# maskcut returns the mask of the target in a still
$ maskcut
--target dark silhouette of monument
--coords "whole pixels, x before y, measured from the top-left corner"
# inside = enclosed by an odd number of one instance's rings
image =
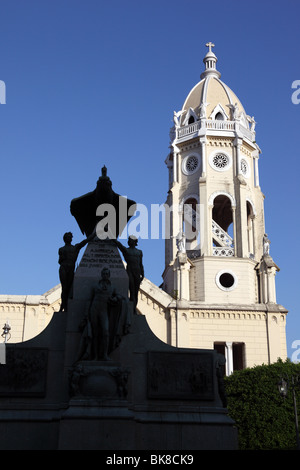
[[[95,213],[99,204],[112,202],[119,211],[118,195],[112,191],[111,184],[104,166],[95,191],[72,201],[71,211],[87,238],[84,243],[86,247],[79,265],[73,274],[72,294],[68,299],[68,310],[56,312],[46,329],[36,337],[24,343],[6,345],[6,364],[0,364],[0,448],[7,450],[31,449],[36,450],[120,450],[189,451],[203,449],[237,449],[236,431],[226,409],[222,373],[224,358],[215,351],[171,347],[159,340],[151,331],[144,316],[138,312],[137,293],[144,271],[141,252],[130,238],[128,249],[114,240],[97,238],[95,228],[98,221]],[[79,247],[71,248],[70,235],[67,241],[72,260],[76,257]],[[134,201],[122,200],[122,207],[132,207]],[[122,251],[127,264],[126,270],[118,249]],[[119,215],[128,220],[128,213]],[[117,234],[123,228],[119,224]]]
[[[116,212],[116,238],[120,235],[131,217],[128,213],[133,212],[136,204],[136,202],[119,195],[113,191],[111,179],[107,176],[107,168],[103,165],[102,174],[98,179],[96,187],[93,191],[72,200],[70,206],[71,213],[75,218],[83,234],[87,236],[91,235],[94,231],[97,224],[103,217],[96,215],[97,210],[100,205],[109,204],[113,206]],[[122,208],[122,213],[120,218],[120,208]]]
[[[126,269],[128,275],[129,281],[129,285],[130,299],[133,303],[134,312],[136,313],[136,308],[138,300],[138,293],[140,285],[144,277],[143,256],[142,251],[136,248],[138,241],[135,236],[129,236],[128,241],[128,247],[124,247],[119,241],[114,241],[122,253],[127,264]]]
[[[59,248],[59,259],[58,261],[60,265],[59,272],[59,276],[61,284],[62,289],[61,300],[61,304],[60,311],[67,311],[68,298],[70,294],[73,282],[76,262],[81,248],[88,243],[88,239],[84,240],[78,244],[72,245],[73,236],[71,232],[64,233],[63,239],[65,243],[64,247]]]

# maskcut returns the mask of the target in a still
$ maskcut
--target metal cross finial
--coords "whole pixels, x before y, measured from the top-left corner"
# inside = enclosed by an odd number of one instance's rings
[[[209,42],[205,44],[207,45],[205,46],[209,47],[209,52],[212,52],[211,48],[216,46],[211,42]]]

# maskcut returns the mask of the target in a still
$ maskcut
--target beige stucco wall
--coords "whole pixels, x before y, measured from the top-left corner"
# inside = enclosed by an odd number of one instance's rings
[[[14,295],[8,296],[4,295],[0,295],[0,334],[2,334],[4,324],[8,322],[11,328],[10,332],[11,336],[8,342],[13,343],[24,342],[36,336],[47,327],[52,318],[54,312],[59,310],[60,306],[61,287],[59,285],[42,295]],[[5,339],[1,336],[1,342]]]
[[[256,365],[276,362],[279,357],[283,360],[287,358],[286,339],[286,311],[282,306],[275,304],[268,305],[255,303],[246,305],[235,305],[234,307],[227,303],[207,306],[200,302],[177,302],[147,280],[141,287],[138,306],[139,312],[145,315],[150,328],[161,340],[174,346],[204,349],[213,349],[215,342],[245,343],[245,367],[252,367]],[[163,302],[157,302],[156,290],[160,291]]]
[[[191,300],[198,300],[203,301],[209,304],[217,303],[222,304],[252,304],[257,303],[257,277],[255,269],[256,264],[253,260],[232,257],[229,263],[227,258],[217,257],[212,256],[193,260],[193,266],[190,270],[190,296]],[[219,288],[216,281],[217,274],[223,271],[232,272],[236,277],[236,287],[230,291],[225,291]]]

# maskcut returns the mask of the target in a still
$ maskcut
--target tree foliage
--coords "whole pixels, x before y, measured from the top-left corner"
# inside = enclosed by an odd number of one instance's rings
[[[300,375],[300,364],[292,363],[289,359],[285,362],[279,359],[276,363],[269,365],[263,365],[234,372],[231,376],[225,378],[225,385],[228,403],[228,411],[230,416],[235,422],[238,429],[239,441],[239,448],[244,450],[290,449],[296,449],[296,441],[295,418],[292,392],[290,388],[286,399],[280,396],[278,388],[278,383],[282,376],[295,376]],[[299,413],[300,411],[300,389],[296,387],[296,397]]]

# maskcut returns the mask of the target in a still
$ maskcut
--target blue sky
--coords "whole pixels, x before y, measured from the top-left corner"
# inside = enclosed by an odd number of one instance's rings
[[[97,0],[0,0],[0,79],[6,84],[6,104],[0,106],[0,147],[1,169],[0,202],[1,237],[0,260],[0,294],[41,294],[59,283],[57,256],[64,232],[73,231],[75,243],[83,238],[69,210],[70,200],[93,189],[105,163],[115,191],[148,206],[165,202],[168,184],[167,169],[164,162],[168,152],[169,134],[174,110],[180,109],[189,91],[199,81],[208,40],[214,42],[221,79],[237,94],[249,115],[255,115],[257,141],[262,151],[260,162],[260,183],[265,196],[266,230],[271,241],[271,255],[281,269],[277,276],[277,301],[288,309],[287,330],[288,353],[291,357],[293,340],[300,340],[300,323],[298,301],[299,281],[298,214],[300,105],[292,104],[292,82],[300,79],[300,30],[299,26],[300,2],[291,0],[216,1],[198,0],[107,1]],[[164,242],[160,240],[140,240],[139,247],[143,250],[146,277],[160,285],[164,265]]]

